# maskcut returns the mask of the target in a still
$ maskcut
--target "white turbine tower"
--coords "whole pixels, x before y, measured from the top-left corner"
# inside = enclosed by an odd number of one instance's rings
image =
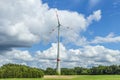
[[[63,27],[63,25],[60,24],[59,15],[58,17],[57,9],[56,11],[57,23],[58,24],[57,27],[57,43],[58,41],[57,50],[57,60],[56,71],[58,75],[62,75],[61,74],[60,61],[61,61],[60,56],[60,29],[62,25]],[[64,25],[64,29],[66,27],[68,29],[72,29],[69,27],[65,26]],[[52,29],[52,31],[50,33],[54,32],[55,30],[56,29]]]
[[[56,71],[59,76],[61,74],[60,61],[60,44],[59,46],[60,40],[60,26],[61,26],[57,12],[56,10],[56,14],[58,23],[57,29],[58,27],[58,42],[57,55],[57,60]]]

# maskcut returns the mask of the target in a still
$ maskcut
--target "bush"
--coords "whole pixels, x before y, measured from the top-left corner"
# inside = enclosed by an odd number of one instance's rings
[[[0,69],[0,78],[42,78],[44,75],[43,71],[39,70],[41,69],[36,68],[32,68],[24,65],[10,64],[5,64],[7,65],[3,65]]]

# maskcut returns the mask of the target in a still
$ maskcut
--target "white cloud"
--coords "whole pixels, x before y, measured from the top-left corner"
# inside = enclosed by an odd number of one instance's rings
[[[94,44],[101,43],[116,43],[120,42],[120,36],[115,36],[115,34],[113,33],[108,34],[106,37],[98,37],[100,36],[94,37],[96,38],[92,41],[90,42],[92,43],[96,43]]]
[[[19,60],[28,61],[32,61],[33,59],[31,55],[30,55],[28,51],[22,51],[13,49],[12,51],[9,51],[5,54],[3,55],[7,55],[9,58]]]
[[[7,59],[13,60],[14,58],[14,60],[27,61],[32,61],[33,59],[29,52],[27,51],[22,51],[14,49],[13,49],[10,51],[1,52],[1,55],[5,57],[7,57]]]
[[[77,66],[88,67],[100,65],[105,65],[120,64],[119,59],[120,61],[120,51],[118,50],[114,50],[106,48],[103,46],[98,45],[96,46],[91,46],[89,45],[79,49],[68,49],[68,51],[62,43],[60,43],[60,51],[61,63],[61,67],[73,67]],[[57,47],[57,43],[53,43],[50,48],[46,49],[48,50],[40,51],[35,52],[37,53],[31,54],[31,53],[27,51],[23,51],[12,49],[14,50],[10,51],[4,52],[0,54],[0,59],[1,57],[0,63],[1,65],[7,63],[15,63],[28,65],[34,67],[46,68],[49,67],[56,68]]]
[[[96,11],[92,14],[94,15],[90,15],[88,18],[87,16],[87,20],[89,24],[92,23],[93,20],[98,21],[101,19],[101,10],[97,10],[99,11]]]
[[[51,34],[50,33],[51,31],[57,27],[57,21],[55,11],[55,9],[50,9],[47,4],[43,4],[40,0],[0,0],[0,6],[1,4],[0,11],[0,55],[1,61],[0,59],[0,64],[11,63],[16,63],[28,65],[36,67],[40,67],[44,68],[46,67],[53,66],[55,69],[56,61],[56,56],[57,52],[56,47],[57,49],[57,43],[53,43],[51,47],[48,49],[41,52],[42,51],[37,51],[36,53],[31,55],[31,53],[27,51],[22,51],[14,49],[11,48],[16,47],[22,47],[31,46],[36,43],[41,42],[39,41],[44,42],[47,38],[47,40],[51,40],[54,42],[56,39],[56,31]],[[101,18],[101,10],[94,11],[91,15],[86,18],[83,14],[78,13],[65,10],[57,10],[59,15],[60,21],[63,26],[61,26],[61,36],[67,43],[71,42],[76,45],[86,45],[87,41],[85,37],[80,35],[80,32],[85,31],[90,24],[94,21],[99,21]],[[61,42],[60,47],[61,54],[62,64],[61,62],[62,67],[72,67],[77,65],[78,66],[85,66],[85,67],[91,64],[96,64],[96,59],[101,62],[101,57],[98,59],[96,56],[100,55],[98,54],[96,46],[88,46],[84,48],[80,49],[71,49],[67,50],[63,44]],[[108,58],[104,61],[111,59],[109,58],[113,58],[110,62],[114,62],[115,60],[110,54],[110,56],[105,57]],[[68,30],[67,27],[68,27],[73,30]],[[106,52],[107,51],[109,50],[105,48]],[[94,57],[92,61],[91,57]],[[114,50],[112,51],[116,53]],[[119,51],[117,51],[118,53],[119,55]],[[101,55],[103,54],[101,51]],[[112,53],[111,52],[107,52],[110,53]],[[89,59],[90,61],[87,60]]]
[[[39,42],[40,41],[45,41],[46,39],[51,40],[55,39],[57,35],[56,34],[55,32],[51,34],[51,37],[49,32],[53,29],[55,29],[57,25],[57,22],[55,13],[55,9],[50,9],[47,4],[42,4],[42,2],[38,0],[1,0],[0,3],[1,7],[0,8],[0,50],[5,49],[11,51],[0,51],[0,64],[11,63],[16,63],[28,65],[36,67],[44,68],[49,67],[56,67],[57,43],[52,43],[52,45],[49,49],[42,51],[38,51],[34,54],[31,55],[31,53],[27,51],[22,51],[14,49],[10,49],[8,48],[16,47],[20,47],[31,46],[35,43]],[[71,49],[67,50],[65,46],[61,43],[60,46],[61,67],[72,67],[77,66],[88,67],[92,65],[93,66],[99,64],[105,65],[116,64],[120,64],[119,62],[120,56],[120,51],[118,50],[112,50],[99,45],[95,46],[92,46],[88,45],[87,47],[87,43],[88,43],[85,37],[80,35],[80,31],[85,31],[90,24],[94,21],[99,21],[101,18],[101,10],[94,11],[91,15],[86,18],[85,17],[84,15],[76,12],[72,12],[64,10],[57,10],[59,15],[60,21],[63,26],[61,26],[61,35],[65,41],[65,43],[73,42],[76,45],[86,45],[82,48],[78,49]],[[120,37],[113,34],[109,34],[108,36],[104,37],[97,37],[90,43],[95,43],[114,42],[120,42]],[[98,4],[99,0],[90,0],[91,2],[91,6],[94,6]],[[64,28],[70,27],[73,30],[68,30]]]
[[[115,58],[110,55],[106,55],[106,60],[108,60],[110,62],[115,62],[116,60],[116,58]]]
[[[36,57],[38,57],[40,59],[45,59],[43,58],[56,60],[57,54],[57,44],[56,43],[52,43],[52,47],[42,52],[40,51],[35,52],[37,53]],[[64,58],[66,58],[67,54],[66,56],[66,50],[64,46],[60,43],[60,48],[61,56],[59,57]]]
[[[10,0],[1,0],[0,3],[1,4],[0,11],[0,47],[3,47],[7,49],[13,47],[22,47],[31,46],[34,44],[40,42],[38,41],[52,40],[54,41],[56,37],[56,33],[54,33],[50,34],[49,32],[53,31],[51,30],[57,27],[57,21],[55,11],[55,9],[50,9],[47,4],[44,4],[40,1],[42,0]],[[76,40],[81,39],[85,42],[85,38],[79,36],[79,34],[81,31],[85,31],[87,27],[93,20],[97,21],[100,19],[101,13],[100,15],[101,11],[100,10],[96,11],[86,19],[83,15],[76,12],[72,12],[65,10],[58,10],[57,9],[60,20],[60,21],[62,25],[71,27],[72,29],[73,30],[69,30],[61,31],[61,36],[66,39],[64,40],[70,41],[74,43],[77,42],[77,44],[79,43],[80,44],[84,42],[80,42],[76,41]],[[60,27],[63,28],[63,26]]]
[[[120,56],[118,55],[120,55],[120,51],[118,50],[114,50],[106,48],[103,46],[98,45],[96,46],[86,46],[82,48],[78,49],[71,49],[67,50],[63,45],[63,44],[60,45],[61,51],[60,49],[61,62],[61,66],[64,67],[73,67],[77,66],[88,67],[99,65],[107,65],[116,64],[120,64],[119,61]],[[36,55],[38,56],[36,58],[39,60],[41,61],[39,62],[43,61],[42,65],[46,65],[45,64],[47,65],[45,67],[46,67],[50,66],[48,64],[47,66],[48,63],[52,65],[51,66],[55,68],[56,66],[56,58],[57,50],[56,52],[57,46],[58,45],[54,43],[51,47],[51,48],[48,49],[42,52],[38,51]]]
[[[73,42],[71,43],[74,43],[76,45],[80,45],[78,46],[82,45],[86,45],[87,43],[87,41],[85,37],[80,35],[79,33],[82,31],[85,31],[90,24],[94,21],[99,21],[101,18],[101,10],[96,10],[98,11],[94,11],[93,14],[89,15],[86,20],[83,15],[76,13],[69,13],[65,11],[63,12],[62,13],[60,16],[61,23],[66,26],[70,27],[72,30],[67,30],[66,28],[66,31],[62,31],[61,34],[62,38],[63,36],[65,40],[64,39],[65,43]],[[70,16],[74,16],[75,17],[70,17]],[[75,21],[70,21],[73,20]],[[64,27],[63,25],[62,27]],[[64,19],[65,18],[67,19]]]
[[[7,64],[8,63],[12,63],[21,64],[28,65],[27,62],[30,62],[34,60],[34,56],[33,58],[32,56],[27,50],[25,51],[15,50],[17,49],[13,49],[10,51],[6,51],[0,52],[0,57],[1,61],[0,59],[0,65]]]

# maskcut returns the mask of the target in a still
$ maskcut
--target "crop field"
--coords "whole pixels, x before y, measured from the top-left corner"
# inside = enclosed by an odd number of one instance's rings
[[[43,78],[42,79],[38,78],[15,78],[7,79],[9,78],[4,79],[0,79],[1,80],[120,80],[120,75],[81,75],[79,76],[46,76]]]

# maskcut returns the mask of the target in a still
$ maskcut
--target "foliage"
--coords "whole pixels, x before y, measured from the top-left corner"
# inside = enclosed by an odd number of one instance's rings
[[[5,64],[7,65],[2,65],[4,66],[0,67],[0,78],[40,78],[44,76],[43,72],[39,69],[35,68],[32,68],[24,65],[12,64]]]
[[[47,68],[44,72],[44,74],[51,75],[56,75],[56,70],[52,68]]]
[[[81,76],[72,75],[73,78],[70,78],[68,79],[56,77],[57,78],[53,77],[53,79],[51,75],[51,78],[14,78],[0,79],[1,80],[120,80],[120,76],[118,75],[79,75]],[[69,76],[68,75],[68,77],[69,77]],[[70,75],[70,77],[71,77],[71,76]]]
[[[112,66],[102,66],[94,67],[90,69],[91,72],[89,73],[96,75],[102,74],[100,75],[107,74],[112,74],[110,75],[115,74],[120,74],[120,66],[114,65],[110,65]]]
[[[0,78],[40,78],[44,76],[44,74],[47,75],[56,75],[56,69],[50,68],[48,68],[45,70],[40,69],[36,68],[32,68],[28,66],[15,64],[5,64],[7,65],[2,65],[4,66],[0,67]],[[87,68],[78,67],[70,68],[61,68],[61,74],[64,75],[120,75],[120,66],[116,65],[106,66],[101,66],[101,65],[97,67]]]
[[[101,66],[101,65],[97,67],[87,68],[78,67],[72,68],[61,68],[61,74],[64,75],[109,75],[118,74],[119,76],[120,72],[120,66],[115,65],[107,66]],[[44,72],[45,75],[56,75],[56,70],[51,68],[47,68]]]
[[[64,75],[75,75],[76,74],[74,70],[74,69],[62,68],[61,70],[61,74]]]

